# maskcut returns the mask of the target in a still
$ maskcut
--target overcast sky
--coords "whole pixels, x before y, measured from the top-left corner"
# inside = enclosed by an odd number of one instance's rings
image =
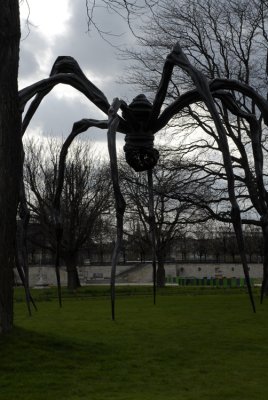
[[[115,97],[120,97],[129,102],[137,93],[131,87],[118,83],[127,63],[117,59],[116,50],[100,38],[99,34],[93,30],[88,34],[87,29],[87,20],[85,4],[85,0],[28,0],[29,8],[26,1],[22,2],[21,11],[22,40],[21,44],[19,84],[21,88],[47,77],[56,58],[61,55],[68,55],[75,58],[86,75],[92,82],[102,90],[110,102]],[[73,89],[65,85],[60,85],[52,91],[42,103],[34,118],[28,130],[28,134],[37,136],[55,136],[66,137],[75,121],[85,118],[106,118],[103,114],[83,96]],[[122,35],[117,38],[111,38],[116,44],[125,45],[133,45],[134,40],[126,24],[120,17],[110,14],[103,8],[96,13],[97,21],[107,28],[111,32]],[[98,142],[106,142],[106,133],[96,130],[86,136]],[[30,32],[25,24],[29,11]]]

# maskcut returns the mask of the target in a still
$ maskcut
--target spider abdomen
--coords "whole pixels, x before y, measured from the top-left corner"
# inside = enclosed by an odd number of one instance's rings
[[[154,136],[152,132],[148,130],[147,123],[151,113],[152,105],[146,97],[145,95],[141,94],[134,98],[128,108],[128,112],[123,115],[129,123],[132,128],[130,132],[126,134],[125,141],[126,143],[124,147],[126,162],[136,171],[145,171],[154,167],[157,163],[159,156],[159,152],[154,147]]]
[[[154,137],[153,135],[148,135],[146,132],[142,135],[134,135],[128,134],[125,139],[126,143],[124,147],[126,161],[136,172],[140,171],[144,171],[153,168],[157,163],[159,156],[159,152],[153,147]]]

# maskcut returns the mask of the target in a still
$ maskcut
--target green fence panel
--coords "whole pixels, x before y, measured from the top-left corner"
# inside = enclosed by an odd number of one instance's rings
[[[237,282],[236,278],[231,278],[231,286],[232,288],[237,287]]]
[[[173,277],[170,276],[166,277],[166,282],[169,283],[175,283],[181,286],[201,286],[220,287],[229,288],[242,287],[246,286],[246,283],[245,278],[206,278],[207,277],[201,278],[189,278]],[[252,277],[250,280],[252,287],[254,284],[254,280]]]

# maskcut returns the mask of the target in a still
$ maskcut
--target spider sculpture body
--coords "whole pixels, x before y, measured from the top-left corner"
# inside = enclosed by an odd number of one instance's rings
[[[154,147],[154,135],[151,126],[147,125],[153,107],[145,95],[141,94],[134,98],[131,104],[127,107],[123,108],[123,112],[122,116],[126,121],[130,120],[131,131],[125,136],[125,144],[124,148],[126,160],[127,162],[136,172],[149,170],[156,165],[159,157],[159,152]]]
[[[60,154],[57,187],[52,210],[57,238],[61,241],[60,201],[63,184],[65,161],[69,146],[77,135],[93,127],[108,129],[108,146],[110,157],[110,162],[116,208],[117,228],[117,238],[112,259],[111,292],[112,304],[112,318],[115,318],[114,304],[115,300],[115,272],[122,241],[123,229],[123,218],[126,205],[120,190],[120,184],[118,176],[116,148],[116,131],[125,134],[125,143],[124,150],[127,163],[136,171],[148,171],[148,176],[150,200],[150,215],[152,238],[152,247],[154,251],[154,225],[152,179],[152,169],[156,165],[159,155],[158,151],[154,147],[154,135],[168,123],[171,118],[185,107],[202,100],[206,105],[214,122],[217,131],[219,144],[223,150],[223,160],[227,178],[232,219],[237,238],[249,294],[254,312],[255,310],[250,283],[247,262],[245,256],[244,245],[239,207],[236,199],[234,187],[234,176],[226,132],[217,111],[214,100],[215,97],[219,98],[232,113],[238,116],[245,115],[238,107],[234,99],[227,90],[235,90],[253,99],[268,120],[268,103],[248,86],[235,81],[219,79],[209,83],[203,75],[189,62],[178,43],[167,57],[163,70],[162,76],[153,104],[143,94],[139,95],[128,105],[123,101],[116,98],[110,106],[104,94],[91,82],[86,77],[75,60],[70,57],[59,57],[54,64],[49,77],[20,91],[20,101],[22,113],[27,102],[32,100],[23,120],[22,129],[23,134],[44,97],[58,84],[67,84],[72,86],[82,93],[109,117],[105,120],[84,119],[75,123],[71,132],[65,141]],[[189,75],[194,83],[195,89],[183,94],[161,112],[171,78],[173,69],[176,65]],[[57,272],[59,265],[59,245],[57,245],[56,266]],[[153,250],[154,284],[155,289],[155,254]],[[123,116],[116,114],[120,107]],[[26,203],[21,197],[21,205]],[[60,284],[58,272],[58,284]]]

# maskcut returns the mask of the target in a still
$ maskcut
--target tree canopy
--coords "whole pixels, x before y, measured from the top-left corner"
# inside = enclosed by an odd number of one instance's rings
[[[109,211],[112,205],[111,192],[111,184],[107,162],[100,161],[89,143],[80,141],[75,143],[70,150],[66,163],[64,184],[61,199],[61,216],[63,235],[60,244],[60,255],[67,267],[68,281],[68,288],[73,290],[80,285],[77,272],[78,258],[79,252],[85,243],[89,243],[97,233],[99,224],[103,215]],[[31,220],[39,225],[41,241],[35,234],[31,239],[39,246],[48,249],[55,255],[57,243],[53,222],[51,218],[53,214],[53,202],[57,186],[58,161],[61,145],[54,140],[49,142],[47,147],[43,143],[27,142],[25,146],[26,156],[24,166],[25,172],[24,177],[31,216]]]
[[[136,63],[136,70],[130,72],[127,79],[149,93],[152,99],[166,87],[165,108],[162,113],[163,127],[169,117],[173,115],[169,130],[179,140],[178,151],[177,168],[186,171],[189,180],[194,181],[196,185],[209,187],[209,195],[204,198],[199,195],[189,197],[190,202],[207,212],[207,217],[237,224],[255,224],[262,228],[265,249],[268,248],[268,242],[267,141],[267,133],[268,111],[266,97],[267,61],[267,42],[268,12],[267,3],[260,0],[249,1],[211,0],[191,0],[183,3],[172,0],[161,0],[150,17],[141,27],[143,35],[138,38],[140,49],[129,49],[124,52],[125,57]],[[179,70],[170,70],[166,61],[166,70],[163,74],[161,67],[168,52],[177,40],[186,57],[179,55],[176,59]],[[262,294],[268,291],[268,255],[267,250],[264,259],[264,277]],[[244,246],[241,227],[237,230],[242,255]],[[176,193],[174,198],[181,199],[182,193]]]

